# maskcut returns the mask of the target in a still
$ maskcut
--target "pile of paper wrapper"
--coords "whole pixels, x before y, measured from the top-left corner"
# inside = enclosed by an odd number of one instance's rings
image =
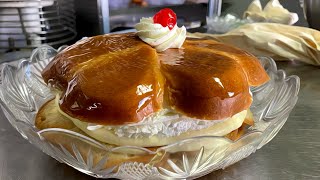
[[[243,14],[243,18],[252,23],[246,23],[223,34],[201,33],[193,33],[187,34],[191,37],[200,38],[212,38],[219,41],[239,47],[257,56],[265,56],[273,58],[277,61],[290,60],[298,60],[310,64],[320,66],[320,31],[305,27],[301,27],[292,25],[298,21],[298,14],[290,12],[281,5],[278,0],[271,0],[263,9],[259,0],[254,0]]]

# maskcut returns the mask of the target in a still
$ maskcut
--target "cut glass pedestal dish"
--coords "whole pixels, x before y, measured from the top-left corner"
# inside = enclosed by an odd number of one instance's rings
[[[262,86],[251,88],[253,96],[253,102],[251,109],[255,119],[255,124],[249,128],[243,136],[237,141],[232,141],[224,137],[208,136],[190,138],[166,146],[155,148],[145,148],[129,146],[114,146],[101,143],[86,135],[63,129],[53,128],[39,131],[34,125],[35,117],[40,107],[54,96],[42,79],[40,72],[48,63],[62,48],[56,50],[49,46],[42,46],[34,50],[30,59],[25,59],[1,65],[0,103],[5,115],[14,128],[26,139],[47,154],[59,161],[67,164],[84,173],[95,177],[104,178],[137,179],[193,179],[233,164],[248,156],[265,145],[277,134],[288,118],[290,113],[297,101],[300,82],[297,76],[286,76],[285,72],[277,69],[275,62],[269,58],[259,58],[270,77],[270,81]]]

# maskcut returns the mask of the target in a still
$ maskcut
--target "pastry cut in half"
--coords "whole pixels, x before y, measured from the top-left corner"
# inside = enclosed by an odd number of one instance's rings
[[[141,40],[135,32],[126,34],[102,35],[84,39],[66,48],[55,57],[42,72],[43,79],[55,89],[56,95],[55,99],[43,105],[36,117],[36,126],[40,129],[58,127],[82,132],[102,142],[120,146],[125,145],[145,147],[163,146],[186,138],[209,135],[218,136],[228,136],[243,125],[251,115],[249,109],[252,102],[252,96],[250,92],[250,86],[260,86],[270,79],[256,57],[242,50],[222,43],[207,39],[198,39],[186,38],[181,48],[165,50],[159,53],[152,47]]]

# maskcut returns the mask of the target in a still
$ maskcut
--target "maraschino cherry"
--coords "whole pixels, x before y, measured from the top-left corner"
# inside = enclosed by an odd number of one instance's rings
[[[170,30],[173,29],[176,24],[177,20],[177,17],[173,10],[169,8],[164,8],[154,15],[153,18],[154,23],[156,23],[160,24],[164,27],[168,27]]]

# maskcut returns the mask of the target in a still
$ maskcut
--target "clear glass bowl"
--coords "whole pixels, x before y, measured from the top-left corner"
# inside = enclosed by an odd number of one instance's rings
[[[253,21],[246,19],[242,19],[237,16],[238,15],[232,14],[227,14],[224,16],[220,16],[208,17],[206,18],[207,28],[207,33],[216,34],[221,34],[226,33],[242,25],[253,23]]]
[[[48,63],[63,47],[57,50],[49,46],[42,46],[34,50],[29,60],[25,59],[1,65],[0,99],[1,107],[10,123],[23,137],[49,155],[59,161],[67,164],[84,173],[95,177],[104,178],[137,179],[186,179],[194,179],[237,162],[259,149],[271,140],[279,131],[284,124],[297,101],[300,82],[297,76],[286,76],[285,72],[277,69],[275,62],[269,58],[262,57],[260,60],[271,79],[268,83],[251,89],[254,101],[251,107],[255,120],[255,124],[246,130],[245,134],[237,141],[232,141],[224,137],[206,136],[187,139],[165,146],[151,149],[129,146],[118,147],[101,143],[85,135],[64,129],[54,128],[39,131],[34,125],[34,120],[38,110],[44,103],[53,98],[53,94],[43,81],[40,72]]]

